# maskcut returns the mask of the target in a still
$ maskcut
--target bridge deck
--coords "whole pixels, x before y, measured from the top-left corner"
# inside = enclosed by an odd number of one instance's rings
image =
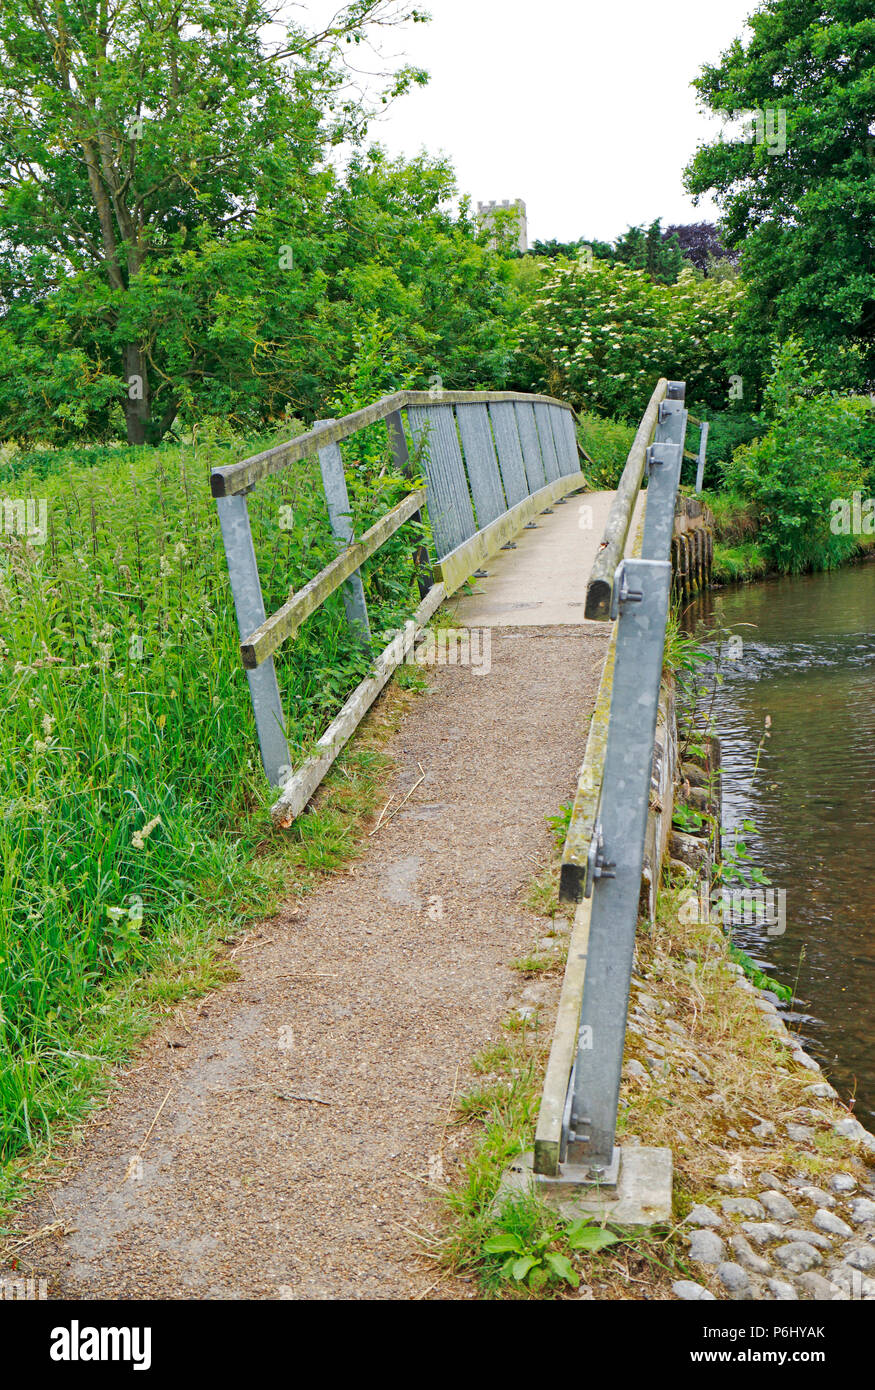
[[[604,630],[604,625],[583,619],[586,584],[615,493],[610,491],[573,495],[551,515],[543,514],[537,518],[537,530],[523,530],[516,539],[516,549],[503,551],[487,563],[487,578],[478,580],[476,592],[458,600],[453,611],[460,626],[479,627],[582,625],[586,630]],[[634,536],[645,498],[640,494],[629,535]]]

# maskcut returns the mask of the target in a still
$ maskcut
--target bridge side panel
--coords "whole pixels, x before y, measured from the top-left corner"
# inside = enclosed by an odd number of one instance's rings
[[[530,494],[547,485],[547,478],[542,458],[534,412],[531,402],[515,402],[514,405],[528,484],[528,490]]]
[[[533,406],[540,441],[542,457],[548,482],[556,481],[560,477],[560,472],[550,415],[550,408],[542,403],[538,403]]]
[[[529,495],[529,490],[521,447],[514,402],[491,402],[488,408],[492,423],[508,508],[514,507]]]
[[[452,406],[408,407],[408,418],[414,443],[427,483],[427,507],[438,558],[442,558],[472,536],[477,529]]]
[[[474,504],[478,529],[482,529],[507,510],[486,404],[457,405],[456,412]]]
[[[549,406],[559,463],[560,475],[565,476],[578,471],[580,466],[574,420],[569,410],[556,406]]]

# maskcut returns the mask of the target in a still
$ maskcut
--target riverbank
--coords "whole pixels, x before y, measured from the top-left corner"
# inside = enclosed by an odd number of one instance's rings
[[[494,1208],[502,1173],[519,1152],[531,1147],[568,932],[563,918],[555,936],[544,938],[504,1024],[502,1044],[489,1043],[475,1062],[478,1082],[456,1105],[454,1150],[461,1155],[446,1164],[446,1226],[434,1257],[449,1273],[473,1281],[480,1297],[619,1299],[742,1299],[774,1301],[875,1298],[875,1180],[875,1139],[861,1127],[783,1021],[773,993],[750,984],[721,926],[697,920],[698,889],[690,872],[676,867],[660,891],[655,922],[639,925],[621,1092],[618,1143],[671,1148],[674,1172],[674,1215],[671,1225],[642,1233],[613,1228],[588,1242],[596,1249],[575,1248],[575,1230],[534,1201]],[[561,1271],[534,1285],[508,1271],[508,1252],[543,1260],[545,1251],[559,1257]]]
[[[712,583],[719,586],[756,581],[785,573],[772,563],[762,542],[760,522],[754,505],[733,493],[702,492],[701,499],[714,515],[715,538],[712,571]],[[846,563],[858,563],[875,555],[875,536],[859,536],[855,551]]]

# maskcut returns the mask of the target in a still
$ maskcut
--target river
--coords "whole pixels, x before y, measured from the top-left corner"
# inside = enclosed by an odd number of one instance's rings
[[[743,836],[755,862],[786,895],[786,928],[770,936],[765,926],[735,926],[732,938],[770,974],[796,991],[791,1025],[847,1101],[856,1096],[856,1114],[869,1128],[875,1113],[875,657],[875,562],[824,574],[776,579],[700,595],[688,608],[685,625],[698,615],[710,626],[720,621],[741,637],[741,650],[722,662],[723,683],[717,687],[713,717],[723,756],[723,824],[732,828],[748,817],[757,829]]]

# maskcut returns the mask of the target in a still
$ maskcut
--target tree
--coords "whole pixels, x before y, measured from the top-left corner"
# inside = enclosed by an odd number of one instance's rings
[[[716,263],[725,261],[734,266],[737,262],[739,253],[726,250],[716,225],[707,221],[701,221],[693,224],[678,224],[667,227],[663,234],[663,238],[676,237],[683,257],[705,275],[712,274]]]
[[[749,291],[739,323],[739,362],[734,369],[761,378],[773,346],[795,331],[827,373],[828,384],[846,389],[871,388],[875,379],[875,17],[870,0],[769,0],[750,17],[751,38],[734,42],[716,65],[706,66],[695,84],[705,105],[728,118],[748,117],[744,138],[719,140],[698,150],[687,171],[687,186],[695,196],[714,190],[720,202],[727,245],[742,248],[741,270]]]
[[[662,232],[659,218],[646,229],[634,226],[617,239],[612,260],[636,269],[644,269],[655,283],[674,284],[684,263],[677,237]]]
[[[324,157],[331,144],[362,139],[370,108],[348,87],[342,56],[348,45],[358,51],[372,29],[425,16],[392,0],[354,0],[316,34],[290,23],[281,42],[270,38],[279,16],[259,0],[229,6],[222,0],[83,0],[74,7],[57,0],[0,0],[0,270],[7,382],[14,397],[16,378],[41,377],[41,394],[59,421],[77,425],[106,419],[120,400],[130,443],[157,442],[191,394],[244,369],[254,380],[271,357],[270,327],[256,310],[266,278],[288,272],[288,317],[312,302],[320,281],[314,233],[330,183]],[[425,75],[405,66],[386,80],[380,101],[386,102]],[[303,256],[316,276],[311,284],[293,264],[298,236],[308,244]]]

